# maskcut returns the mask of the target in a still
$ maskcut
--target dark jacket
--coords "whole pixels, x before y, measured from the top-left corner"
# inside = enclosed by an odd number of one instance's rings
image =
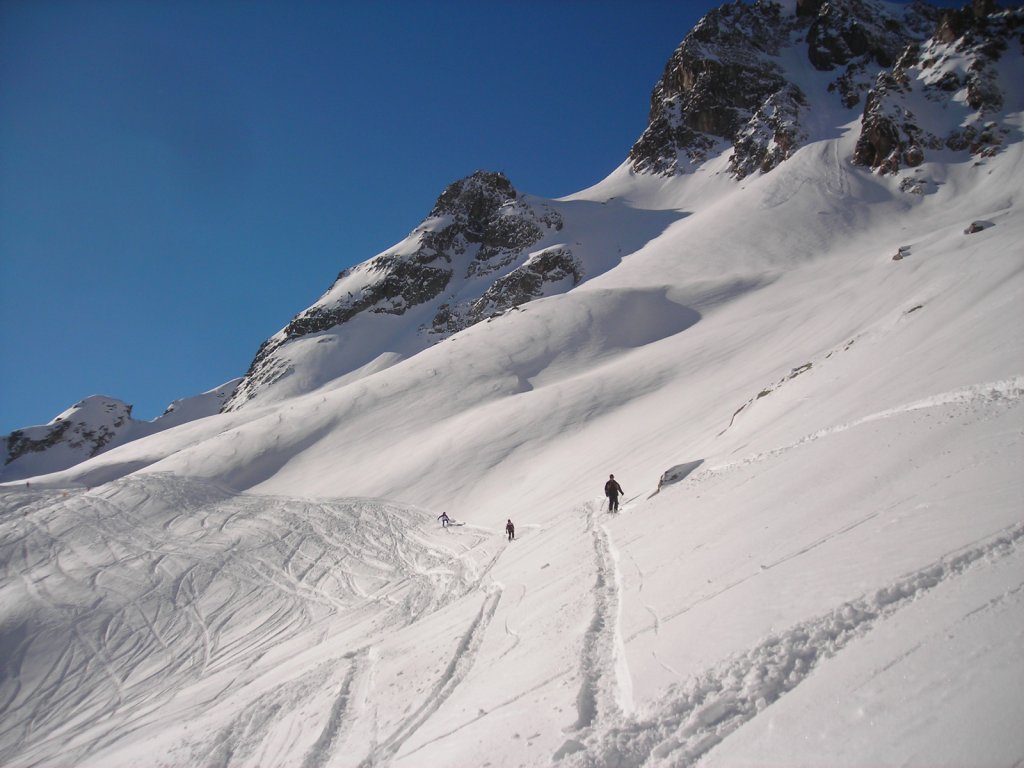
[[[605,485],[605,495],[609,497],[625,494],[618,482],[613,479],[609,479]]]

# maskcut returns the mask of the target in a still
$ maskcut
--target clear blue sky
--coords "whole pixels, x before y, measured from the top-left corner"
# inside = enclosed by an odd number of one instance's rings
[[[554,198],[596,183],[619,164],[645,126],[651,90],[673,50],[714,0],[687,2],[568,0],[561,2],[305,2],[150,0],[0,0],[0,432],[46,422],[87,394],[106,394],[134,404],[136,418],[153,419],[174,399],[200,393],[245,372],[260,343],[325,291],[342,268],[369,258],[401,239],[421,221],[446,184],[481,168],[504,171],[519,190]]]

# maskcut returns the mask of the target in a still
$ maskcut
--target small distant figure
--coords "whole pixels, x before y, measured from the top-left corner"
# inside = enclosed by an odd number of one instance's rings
[[[438,519],[442,523],[442,527],[444,528],[448,527],[450,520],[446,512],[442,512]]]
[[[619,506],[618,499],[619,495],[624,495],[624,491],[614,477],[614,474],[610,474],[609,479],[605,485],[605,495],[607,496],[609,504],[609,512],[618,512]]]
[[[506,525],[506,530],[508,537],[508,541],[511,541],[515,539],[515,530],[514,525],[509,518]]]

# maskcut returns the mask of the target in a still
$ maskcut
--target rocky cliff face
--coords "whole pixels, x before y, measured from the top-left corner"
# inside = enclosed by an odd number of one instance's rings
[[[525,301],[575,285],[582,279],[582,266],[567,245],[545,249],[540,241],[555,238],[564,225],[561,216],[550,203],[520,194],[502,173],[479,171],[446,187],[423,223],[393,248],[341,274],[327,293],[262,345],[242,383],[225,410],[235,409],[295,371],[288,347],[297,341],[340,328],[357,318],[368,320],[375,316],[410,317],[424,346]],[[369,361],[354,359],[349,369]]]
[[[867,0],[802,0],[786,5],[759,0],[752,5],[729,4],[706,15],[673,54],[652,94],[648,127],[630,151],[629,162],[634,172],[667,175],[690,172],[709,158],[731,148],[729,170],[738,179],[758,171],[769,172],[810,139],[808,94],[801,88],[793,60],[828,75],[828,91],[837,108],[863,108],[863,131],[854,162],[888,171],[923,161],[924,149],[941,147],[978,151],[978,147],[1000,142],[984,111],[1000,104],[1004,91],[991,64],[1009,48],[1020,47],[1020,10],[998,12],[991,0],[978,0],[966,10],[943,12],[920,1],[900,8]],[[975,113],[963,130],[933,133],[905,108],[903,96],[919,88],[935,103],[965,103]]]
[[[965,152],[981,157],[997,152],[1011,133],[1012,128],[999,120],[1008,99],[1020,100],[1021,79],[1009,82],[1001,77],[999,64],[1004,57],[1014,59],[1019,73],[1024,25],[1024,9],[998,11],[991,2],[979,0],[971,7],[944,13],[934,36],[922,43],[910,43],[892,68],[881,72],[867,96],[860,136],[852,162],[889,174],[921,165],[928,155],[944,151]]]

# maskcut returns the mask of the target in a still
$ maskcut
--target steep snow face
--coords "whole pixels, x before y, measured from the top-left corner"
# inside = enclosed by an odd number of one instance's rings
[[[5,438],[5,464],[0,469],[0,481],[7,482],[63,470],[126,442],[201,418],[218,413],[240,381],[236,379],[200,395],[175,401],[166,410],[162,416],[150,422],[131,419],[132,406],[118,400],[103,396],[91,396],[73,406],[45,425],[16,430]]]
[[[861,164],[894,172],[902,164],[921,165],[924,146],[992,152],[1006,140],[1011,127],[998,119],[1019,97],[1004,97],[1021,63],[1020,44],[1013,36],[1021,12],[944,14],[922,3],[905,6],[862,0],[831,2],[730,4],[708,14],[681,43],[654,90],[649,125],[629,153],[628,170],[634,174],[662,176],[694,172],[714,173],[719,159],[735,180],[768,172],[814,141],[842,136],[855,118],[862,117],[860,141],[843,155]],[[625,227],[632,232],[646,221],[645,237],[608,247],[607,239],[594,237],[594,213],[581,208],[584,199],[607,204],[611,197],[575,196],[576,206],[520,194],[502,174],[482,171],[452,184],[441,194],[426,220],[398,245],[341,274],[328,292],[262,345],[227,409],[272,402],[378,372],[469,326],[535,299],[566,292],[600,275],[661,231],[649,215]],[[649,207],[630,178],[625,194],[629,208]],[[904,190],[923,191],[917,180],[907,179]],[[667,199],[659,189],[654,205],[667,206]],[[921,97],[914,96],[912,82],[920,83]],[[953,92],[962,81],[965,94]]]

